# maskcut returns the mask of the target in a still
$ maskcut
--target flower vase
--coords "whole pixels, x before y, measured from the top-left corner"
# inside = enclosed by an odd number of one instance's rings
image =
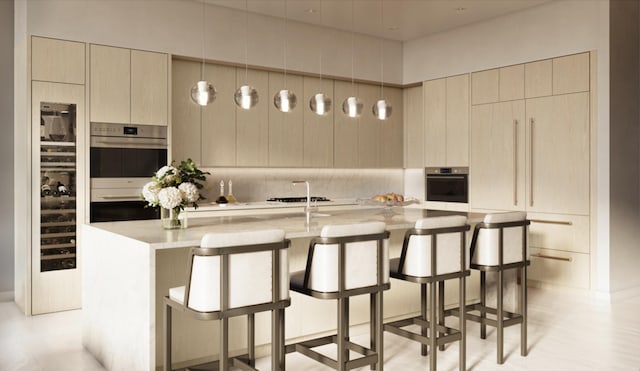
[[[170,230],[173,229],[182,229],[187,228],[187,215],[186,211],[182,211],[178,208],[171,209],[161,208],[160,216],[162,228]]]

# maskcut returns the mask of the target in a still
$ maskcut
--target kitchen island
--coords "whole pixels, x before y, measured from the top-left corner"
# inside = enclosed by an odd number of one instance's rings
[[[291,243],[289,254],[290,271],[302,270],[305,265],[309,240],[320,233],[321,228],[327,224],[342,224],[369,221],[384,221],[390,233],[390,257],[399,255],[405,229],[412,228],[416,220],[421,218],[461,213],[398,207],[356,207],[346,210],[318,210],[307,225],[305,213],[300,211],[273,213],[266,211],[249,215],[224,215],[212,217],[189,218],[189,228],[181,230],[162,230],[159,220],[96,223],[83,226],[81,238],[84,248],[83,261],[83,345],[109,370],[157,370],[162,364],[162,297],[167,295],[169,288],[184,285],[186,279],[188,248],[198,246],[203,235],[209,232],[227,232],[277,228],[283,229]],[[174,318],[173,349],[174,365],[187,366],[216,359],[218,350],[218,321],[202,322],[176,314]],[[292,305],[286,309],[286,341],[291,342],[334,331],[336,318],[335,302],[321,301],[291,293]],[[416,285],[392,279],[391,289],[384,293],[384,317],[389,320],[411,316],[419,312],[419,289]],[[363,324],[368,321],[368,297],[352,299],[351,318],[353,336],[368,330]],[[256,315],[256,342],[259,356],[268,354],[270,330],[270,318],[266,312]],[[230,354],[245,352],[246,319],[239,317],[231,320]],[[477,284],[474,276],[468,283],[468,301],[477,300]],[[457,284],[447,288],[447,297],[450,304],[457,301]],[[480,221],[482,214],[469,214],[470,223]]]

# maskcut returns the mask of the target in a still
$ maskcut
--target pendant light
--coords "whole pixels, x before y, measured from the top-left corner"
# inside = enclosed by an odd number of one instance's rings
[[[354,0],[352,0],[351,3],[352,7],[351,18],[351,26],[352,30],[351,34],[352,53],[351,74],[352,96],[347,97],[342,104],[342,110],[344,114],[351,118],[357,118],[361,116],[363,107],[363,103],[355,94],[354,71]]]
[[[236,91],[234,95],[234,101],[238,107],[246,110],[250,109],[257,104],[259,99],[257,90],[252,86],[247,83],[248,77],[248,33],[248,0],[245,0],[245,84],[239,87]]]
[[[206,4],[203,0],[202,23],[202,54],[201,73],[200,80],[191,89],[190,94],[193,101],[201,106],[206,106],[214,101],[216,97],[216,91],[213,85],[204,79],[205,63],[205,34]]]
[[[332,103],[331,98],[323,93],[322,74],[322,43],[320,43],[320,72],[319,76],[320,80],[320,92],[311,97],[309,102],[310,108],[315,114],[322,116],[326,116],[330,112]],[[322,11],[322,0],[320,0],[320,26],[323,26]]]
[[[392,112],[392,107],[390,103],[384,98],[384,51],[383,47],[384,41],[381,37],[380,42],[380,50],[381,72],[381,98],[375,102],[372,108],[373,115],[380,120],[387,120],[391,116]],[[383,8],[384,0],[380,0],[381,27],[382,31],[384,31],[384,10]]]
[[[297,103],[297,98],[295,94],[291,91],[287,89],[287,20],[287,0],[284,0],[284,40],[283,44],[284,56],[284,88],[275,94],[274,99],[274,104],[277,109],[282,112],[285,113],[291,112],[295,107]]]

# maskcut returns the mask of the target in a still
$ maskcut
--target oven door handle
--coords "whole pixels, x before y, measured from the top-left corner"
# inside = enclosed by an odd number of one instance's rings
[[[464,180],[467,178],[466,175],[427,175],[427,180]]]
[[[128,140],[124,138],[91,137],[90,147],[99,148],[122,148],[145,149],[167,149],[167,139],[139,138],[131,138]]]

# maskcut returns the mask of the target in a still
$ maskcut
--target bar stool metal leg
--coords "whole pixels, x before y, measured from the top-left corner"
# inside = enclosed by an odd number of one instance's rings
[[[253,367],[255,366],[255,313],[251,313],[247,315],[247,336],[248,358],[248,364]]]
[[[424,283],[420,285],[421,287],[421,318],[425,323],[428,322],[427,311],[427,284]],[[425,357],[428,353],[428,346],[422,343],[421,348],[421,355]],[[421,335],[427,338],[428,334],[428,330],[425,326],[421,326]]]
[[[436,348],[437,344],[436,325],[437,320],[436,315],[437,311],[435,309],[434,305],[436,305],[436,287],[435,283],[429,283],[429,301],[428,305],[430,309],[429,332],[431,354],[430,355],[430,370],[436,370],[437,362],[437,353]]]
[[[438,284],[438,325],[444,327],[445,323],[444,312],[444,296],[445,290],[444,292],[445,281],[439,281]],[[444,344],[439,346],[439,350],[444,351],[445,347]],[[444,332],[438,332],[438,337],[446,335]]]
[[[459,371],[466,371],[466,320],[465,316],[466,310],[466,292],[465,277],[463,276],[459,278],[459,300],[460,306],[459,317],[459,329],[461,336],[459,343]]]
[[[164,367],[164,371],[170,371],[172,368],[171,350],[172,346],[172,309],[168,304],[164,304],[164,319],[165,317],[164,326],[164,336],[165,348]]]
[[[485,324],[486,318],[486,272],[481,270],[480,275],[480,302],[481,306],[480,311],[481,322],[480,327],[480,339],[486,339],[486,322]]]
[[[521,268],[522,273],[521,276],[522,280],[521,305],[522,320],[521,327],[521,355],[526,357],[527,353],[527,292],[527,284],[526,286],[527,278],[527,267],[525,266]]]
[[[375,294],[376,298],[375,302],[376,312],[376,346],[374,349],[378,356],[378,363],[374,365],[375,369],[379,371],[383,371],[384,361],[384,349],[383,334],[384,330],[383,325],[383,292],[381,291]]]
[[[497,364],[504,364],[503,347],[504,330],[503,295],[503,278],[504,274],[502,269],[497,271],[498,275],[497,292],[497,343]]]
[[[229,371],[229,363],[228,356],[229,358],[228,339],[228,333],[229,327],[228,325],[229,319],[225,317],[220,320],[220,344],[219,367],[220,371]]]

